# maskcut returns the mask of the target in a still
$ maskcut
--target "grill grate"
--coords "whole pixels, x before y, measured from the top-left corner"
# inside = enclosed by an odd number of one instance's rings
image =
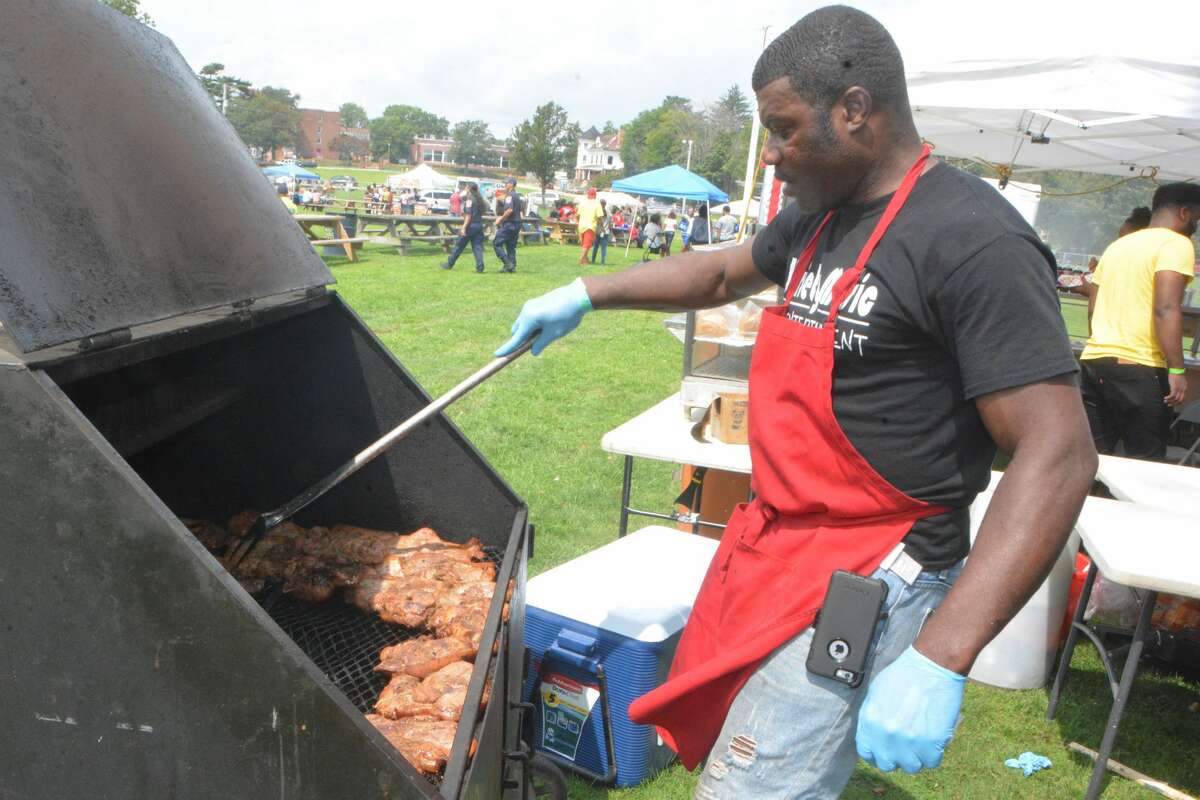
[[[319,605],[311,605],[283,595],[269,610],[269,614],[284,631],[316,665],[351,701],[362,713],[372,713],[376,700],[388,680],[389,675],[374,672],[380,651],[385,647],[421,635],[421,631],[387,623],[348,604],[335,600]]]

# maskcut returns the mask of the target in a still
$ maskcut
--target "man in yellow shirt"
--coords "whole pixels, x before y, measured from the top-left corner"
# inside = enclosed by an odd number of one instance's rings
[[[578,211],[578,228],[581,250],[580,265],[589,265],[589,254],[595,242],[598,222],[604,216],[605,211],[596,198],[597,194],[595,188],[589,188],[587,192],[587,199],[580,203]]]
[[[1187,387],[1182,350],[1182,300],[1185,288],[1194,276],[1195,252],[1191,238],[1200,220],[1200,184],[1174,183],[1161,186],[1153,195],[1151,226],[1118,239],[1105,250],[1093,275],[1089,305],[1090,337],[1081,356],[1083,399],[1098,452],[1111,453],[1123,441],[1125,455],[1136,458],[1163,459],[1172,407],[1182,404]]]

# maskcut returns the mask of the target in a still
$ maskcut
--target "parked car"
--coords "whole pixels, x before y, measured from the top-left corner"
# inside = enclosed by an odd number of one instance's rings
[[[450,213],[450,199],[453,192],[450,190],[435,190],[425,191],[421,193],[422,200],[431,212],[438,213]]]
[[[333,176],[330,180],[331,187],[336,190],[353,190],[357,188],[357,182],[355,178],[351,176],[340,175],[342,176]]]
[[[300,161],[300,166],[307,168],[314,168],[318,166],[318,162],[314,160],[310,159],[308,160]]]

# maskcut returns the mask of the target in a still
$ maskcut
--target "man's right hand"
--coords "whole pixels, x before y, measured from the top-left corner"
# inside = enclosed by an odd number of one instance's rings
[[[1169,393],[1164,398],[1164,402],[1169,405],[1177,407],[1183,403],[1187,387],[1187,380],[1185,374],[1168,374]]]
[[[591,301],[580,277],[573,282],[526,302],[511,329],[512,337],[494,353],[497,358],[508,355],[536,333],[537,337],[531,351],[537,357],[551,342],[566,335],[577,327],[586,312],[592,309]]]

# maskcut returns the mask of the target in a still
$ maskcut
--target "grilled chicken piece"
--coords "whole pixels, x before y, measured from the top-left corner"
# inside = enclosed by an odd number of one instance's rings
[[[478,651],[470,641],[450,638],[438,639],[430,637],[422,637],[400,643],[383,649],[380,654],[380,663],[375,667],[375,671],[396,674],[402,674],[423,678],[450,664],[460,660],[473,660]]]
[[[489,601],[477,601],[459,604],[440,605],[429,619],[429,625],[440,637],[464,639],[478,647],[481,641],[488,611]]]
[[[219,552],[224,550],[232,540],[232,535],[228,529],[218,524],[204,520],[197,520],[183,519],[182,521],[189,530],[202,545],[211,552]]]
[[[456,729],[456,723],[448,720],[414,717],[393,720],[377,715],[369,714],[365,716],[388,740],[416,770],[429,774],[436,774],[442,769],[449,758]]]
[[[421,550],[415,552],[391,555],[373,569],[373,573],[381,577],[412,578],[441,581],[454,584],[487,581],[494,582],[496,569],[493,563],[485,561],[480,562],[461,558],[467,551],[444,550],[430,551]]]
[[[371,578],[363,580],[349,589],[346,595],[347,601],[367,611],[377,613],[383,621],[412,627],[420,627],[426,623],[436,604],[442,585],[434,581]]]
[[[461,716],[473,667],[469,662],[457,661],[442,668],[422,680],[409,675],[395,675],[381,693],[375,707],[376,713],[396,720],[405,717],[433,717],[455,721]]]

